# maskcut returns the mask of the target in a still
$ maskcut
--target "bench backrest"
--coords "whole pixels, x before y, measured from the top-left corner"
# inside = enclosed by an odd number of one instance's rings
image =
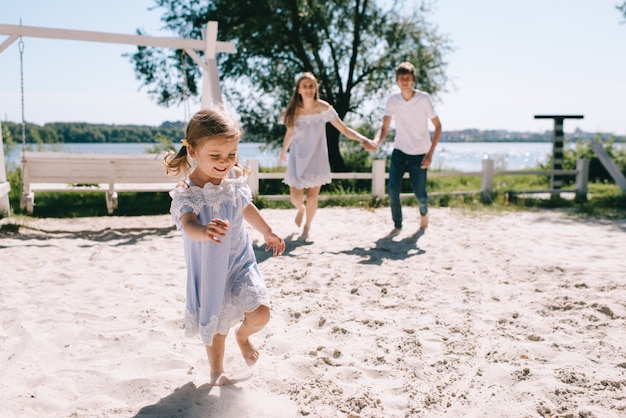
[[[163,154],[108,154],[86,153],[46,152],[24,152],[23,177],[25,183],[65,183],[69,184],[132,183],[176,183],[176,178],[167,175],[163,167]]]

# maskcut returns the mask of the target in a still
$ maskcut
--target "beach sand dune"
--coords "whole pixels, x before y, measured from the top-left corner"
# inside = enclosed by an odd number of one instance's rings
[[[209,387],[208,365],[200,339],[185,339],[183,329],[185,267],[180,234],[167,216],[0,220],[5,226],[0,233],[0,411],[2,417],[415,417],[626,417],[626,221],[588,220],[549,211],[494,214],[433,207],[428,231],[419,234],[416,208],[406,208],[404,232],[391,238],[389,209],[320,208],[308,239],[302,239],[293,221],[295,210],[262,210],[268,222],[288,241],[285,255],[274,259],[265,254],[261,235],[250,229],[260,266],[270,290],[273,316],[267,327],[253,338],[262,356],[255,368],[247,368],[231,334],[227,340],[226,366],[237,384],[231,387]],[[9,222],[22,224],[18,231],[6,226]]]

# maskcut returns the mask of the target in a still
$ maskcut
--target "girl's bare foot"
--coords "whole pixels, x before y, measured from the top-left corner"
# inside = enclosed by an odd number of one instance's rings
[[[295,224],[299,227],[302,223],[305,212],[305,207],[303,206],[301,206],[298,211],[295,218]]]
[[[213,386],[227,386],[235,384],[235,382],[226,376],[224,372],[214,372],[216,373],[211,372],[210,377],[210,382],[209,384]]]
[[[235,330],[236,340],[238,344],[243,357],[247,365],[251,366],[255,365],[258,360],[260,355],[257,349],[252,345],[247,337],[243,338],[239,336],[239,328]]]

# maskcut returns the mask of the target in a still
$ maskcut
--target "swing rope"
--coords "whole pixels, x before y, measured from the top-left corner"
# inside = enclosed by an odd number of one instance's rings
[[[21,106],[22,128],[22,161],[24,160],[25,142],[25,115],[24,92],[24,80],[23,61],[24,43],[21,36],[20,37],[18,44],[20,55],[20,75],[21,97]],[[20,27],[21,25],[21,18],[20,20]]]
[[[191,117],[191,113],[189,104],[188,89],[188,80],[187,76],[186,67],[185,51],[181,49],[181,69],[183,76],[183,86],[182,93],[183,105],[184,121],[188,121]]]

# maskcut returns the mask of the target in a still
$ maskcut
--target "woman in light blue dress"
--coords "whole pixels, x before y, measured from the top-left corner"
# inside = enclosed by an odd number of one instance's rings
[[[183,145],[176,155],[169,154],[165,162],[169,174],[186,176],[170,194],[172,198],[171,211],[174,223],[182,232],[187,271],[185,334],[190,337],[199,334],[205,344],[211,370],[211,383],[218,385],[232,384],[232,380],[225,376],[223,362],[226,336],[230,328],[241,323],[234,333],[246,364],[254,365],[260,354],[249,340],[249,336],[261,330],[270,319],[270,307],[267,289],[258,267],[254,252],[244,224],[244,219],[263,235],[267,250],[272,249],[274,256],[283,254],[285,242],[273,232],[251,200],[251,195],[243,169],[237,165],[237,149],[241,132],[234,120],[220,110],[207,110],[195,113],[188,125]],[[196,167],[190,172],[187,156],[195,159]]]
[[[331,182],[331,173],[328,155],[326,132],[326,123],[330,123],[346,137],[360,142],[366,149],[375,150],[373,142],[348,126],[341,120],[333,107],[328,103],[319,98],[319,89],[317,81],[312,73],[306,72],[298,78],[292,97],[282,116],[287,129],[284,138],[280,159],[288,162],[284,183],[290,186],[290,200],[297,210],[295,221],[296,225],[300,226],[304,219],[303,236],[307,237],[318,206],[318,197],[322,185]],[[306,188],[306,205],[304,198]]]

